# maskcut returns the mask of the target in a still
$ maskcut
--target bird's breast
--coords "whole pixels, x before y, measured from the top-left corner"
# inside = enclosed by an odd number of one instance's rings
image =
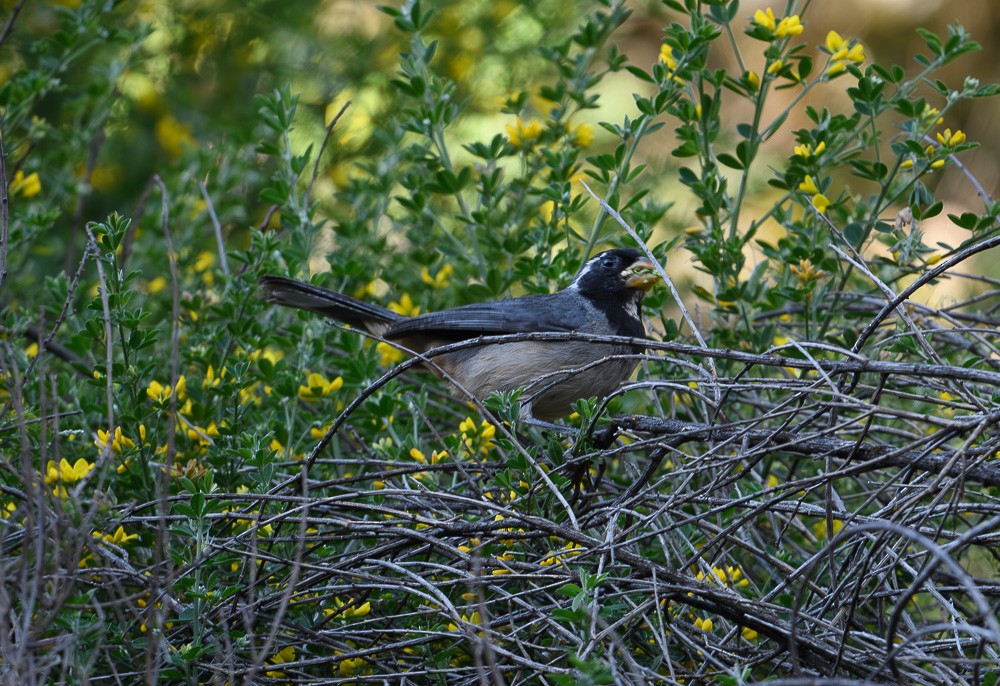
[[[437,364],[465,391],[480,400],[495,392],[526,388],[521,400],[530,401],[532,414],[541,419],[554,419],[568,414],[575,400],[594,396],[603,397],[611,393],[630,377],[638,363],[637,351],[633,347],[590,343],[583,341],[528,341],[524,342],[485,345],[437,357]]]

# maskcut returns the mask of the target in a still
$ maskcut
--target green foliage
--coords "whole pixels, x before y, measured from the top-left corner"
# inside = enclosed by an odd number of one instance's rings
[[[334,42],[317,34],[326,4],[260,1],[207,8],[173,2],[26,4],[0,52],[0,126],[10,207],[0,299],[0,588],[0,672],[41,681],[275,682],[412,678],[429,682],[736,683],[778,676],[897,676],[923,683],[964,683],[998,648],[978,578],[997,574],[988,534],[997,509],[996,337],[995,292],[970,295],[941,310],[915,306],[890,327],[886,303],[915,284],[962,279],[954,267],[996,245],[1000,204],[985,197],[982,211],[949,212],[936,184],[976,144],[949,122],[958,105],[998,94],[993,84],[942,82],[940,69],[978,46],[960,25],[940,36],[925,30],[917,68],[871,63],[858,39],[804,32],[806,3],[748,18],[738,2],[672,1],[640,18],[663,26],[658,60],[643,64],[629,57],[619,37],[639,9],[614,0],[586,3],[405,2],[346,23]],[[613,208],[681,288],[650,293],[644,313],[664,355],[650,353],[635,389],[577,402],[573,436],[531,427],[520,418],[518,390],[472,404],[417,370],[401,376],[402,353],[309,315],[278,310],[258,300],[255,277],[272,272],[310,280],[409,313],[565,287],[587,255],[635,240],[600,204]],[[930,589],[928,552],[896,527],[918,532],[963,563],[969,577]],[[957,241],[927,244],[923,223],[944,216],[959,229]],[[851,535],[855,521],[884,526],[881,537]],[[796,640],[801,665],[776,656]],[[610,102],[623,87],[635,95],[620,107]],[[956,462],[976,468],[957,479],[949,470]]]

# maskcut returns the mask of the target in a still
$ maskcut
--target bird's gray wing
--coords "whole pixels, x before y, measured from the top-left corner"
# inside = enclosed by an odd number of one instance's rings
[[[393,323],[384,334],[386,338],[395,340],[458,341],[482,335],[498,335],[519,333],[576,331],[587,325],[587,307],[582,297],[564,291],[554,294],[531,296],[493,302],[473,304],[431,313]]]

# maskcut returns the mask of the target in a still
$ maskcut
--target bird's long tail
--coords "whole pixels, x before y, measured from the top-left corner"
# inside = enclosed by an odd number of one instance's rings
[[[265,300],[276,304],[310,311],[333,318],[355,327],[361,327],[379,336],[393,323],[406,318],[382,306],[367,303],[335,291],[287,278],[273,275],[265,275],[258,279]]]

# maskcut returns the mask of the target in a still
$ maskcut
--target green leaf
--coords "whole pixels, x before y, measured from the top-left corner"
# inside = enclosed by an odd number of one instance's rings
[[[965,212],[960,215],[948,214],[947,217],[956,225],[963,229],[970,230],[974,228],[979,219],[977,214],[970,212]]]
[[[731,154],[727,153],[720,153],[715,157],[721,165],[738,170],[742,170],[746,168],[743,163]]]

